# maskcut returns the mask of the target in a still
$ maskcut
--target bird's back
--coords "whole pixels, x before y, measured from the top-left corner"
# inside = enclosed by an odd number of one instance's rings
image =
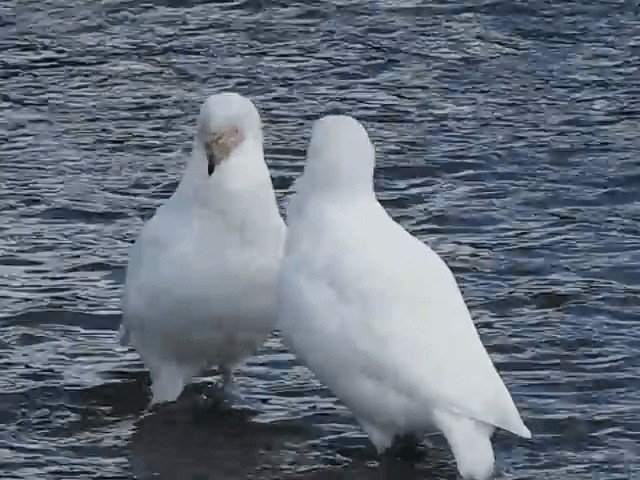
[[[349,202],[348,207],[327,199],[306,205],[295,227],[290,224],[290,235],[293,241],[288,242],[281,274],[284,288],[295,300],[290,300],[282,318],[309,363],[320,379],[332,387],[352,410],[361,410],[362,414],[381,418],[384,408],[394,408],[394,420],[402,429],[421,421],[429,423],[429,409],[440,408],[521,434],[528,433],[504,385],[479,339],[453,275],[437,254],[394,222],[376,201]],[[350,370],[353,378],[335,373]],[[315,235],[304,232],[317,231]]]

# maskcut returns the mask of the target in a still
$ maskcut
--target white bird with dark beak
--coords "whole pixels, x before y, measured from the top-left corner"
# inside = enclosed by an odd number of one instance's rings
[[[379,452],[388,450],[395,438],[438,430],[444,434],[454,454],[460,474],[465,478],[484,480],[491,476],[495,464],[490,436],[496,426],[528,439],[530,435],[478,335],[455,279],[448,267],[434,251],[410,234],[390,217],[377,200],[373,189],[374,149],[364,128],[351,117],[329,115],[314,124],[305,167],[287,211],[288,233],[279,279],[279,325],[283,338],[297,356],[353,413]]]
[[[268,169],[264,160],[262,131],[259,113],[250,100],[234,93],[212,95],[202,104],[191,155],[177,190],[144,226],[135,244],[131,247],[122,303],[123,319],[120,331],[120,342],[134,347],[151,373],[152,385],[152,404],[175,400],[194,376],[211,367],[218,366],[222,373],[225,390],[233,399],[239,399],[232,373],[246,357],[256,351],[272,332],[276,322],[276,279],[287,229],[279,213]]]

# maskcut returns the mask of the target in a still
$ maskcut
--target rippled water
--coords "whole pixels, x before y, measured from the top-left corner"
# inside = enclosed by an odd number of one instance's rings
[[[377,189],[395,218],[438,251],[455,271],[484,341],[534,436],[531,442],[498,432],[495,443],[500,478],[601,479],[640,478],[640,35],[640,10],[634,1],[554,2],[469,1],[464,3],[377,0],[329,2],[156,0],[108,0],[100,2],[9,0],[0,3],[0,109],[0,407],[0,478],[7,479],[129,478],[196,479],[290,478],[311,479],[455,479],[452,456],[440,438],[419,460],[380,465],[349,413],[274,339],[244,368],[240,382],[247,396],[265,401],[265,412],[253,418],[177,404],[145,416],[149,379],[135,354],[115,345],[127,248],[145,220],[175,189],[190,143],[198,107],[207,94],[230,88],[252,97],[263,114],[268,159],[281,200],[301,170],[312,121],[322,114],[340,112],[356,115],[367,127],[378,149]],[[201,382],[187,389],[186,402],[208,386]]]

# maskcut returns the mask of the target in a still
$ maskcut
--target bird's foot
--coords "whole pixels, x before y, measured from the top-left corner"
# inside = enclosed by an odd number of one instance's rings
[[[415,461],[419,460],[424,456],[424,452],[420,447],[420,443],[418,439],[415,435],[410,434],[406,435],[396,436],[392,444],[385,452],[387,456],[405,461]]]

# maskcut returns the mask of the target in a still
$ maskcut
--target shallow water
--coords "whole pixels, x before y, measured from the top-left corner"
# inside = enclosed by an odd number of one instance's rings
[[[353,479],[455,479],[452,457],[440,438],[417,458],[380,465],[349,413],[273,338],[240,374],[243,393],[264,402],[264,412],[252,418],[191,405],[207,382],[191,385],[181,403],[145,415],[149,379],[135,354],[115,345],[127,248],[145,220],[174,191],[188,151],[199,103],[212,92],[230,88],[252,97],[263,115],[268,161],[282,202],[302,167],[311,122],[323,113],[353,113],[369,130],[378,152],[377,190],[394,217],[442,255],[456,274],[485,343],[534,436],[530,442],[500,432],[494,439],[500,479],[640,479],[640,136],[640,11],[636,2],[389,1],[293,2],[276,1],[112,0],[100,2],[9,0],[0,3],[0,109],[0,364],[0,479],[242,479],[246,478]]]

